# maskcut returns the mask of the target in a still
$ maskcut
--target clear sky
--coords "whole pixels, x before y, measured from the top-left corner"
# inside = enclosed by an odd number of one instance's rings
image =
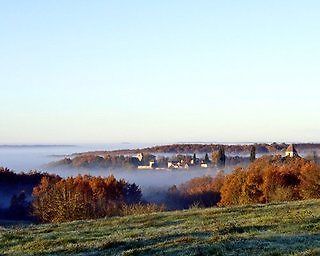
[[[116,1],[22,1],[0,1],[0,143],[83,143],[130,142],[233,141],[320,141],[320,0],[222,1],[205,0]]]

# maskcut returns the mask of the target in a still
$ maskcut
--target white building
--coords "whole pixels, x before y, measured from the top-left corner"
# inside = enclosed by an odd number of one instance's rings
[[[168,168],[171,169],[177,169],[181,167],[181,165],[179,161],[169,161],[168,164]]]
[[[141,162],[142,161],[144,157],[143,153],[139,153],[138,155],[137,153],[137,159]]]
[[[152,161],[149,162],[149,165],[144,165],[138,166],[138,169],[155,169],[156,167],[156,162],[152,160]]]

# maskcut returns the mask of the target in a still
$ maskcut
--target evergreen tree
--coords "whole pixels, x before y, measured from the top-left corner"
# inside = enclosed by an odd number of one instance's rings
[[[208,154],[206,153],[204,161],[206,163],[210,163],[210,160]]]
[[[212,163],[213,165],[217,165],[218,159],[217,161],[218,157],[218,153],[216,150],[214,153],[213,151],[211,155]]]
[[[255,146],[253,146],[251,147],[250,156],[250,162],[254,162],[256,158],[256,150]]]
[[[315,163],[318,164],[318,159],[317,152],[315,151],[313,151],[313,158]]]
[[[224,146],[221,145],[219,148],[217,160],[218,160],[217,162],[217,166],[220,167],[225,167],[226,158]]]
[[[193,158],[193,164],[196,165],[197,161],[196,153],[194,153]]]

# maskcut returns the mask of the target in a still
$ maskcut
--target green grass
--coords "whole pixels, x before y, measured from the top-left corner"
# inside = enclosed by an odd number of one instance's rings
[[[8,225],[0,227],[0,255],[275,255],[320,255],[320,200],[287,203],[226,208],[195,209],[184,211],[168,212],[86,221],[77,221],[69,223],[56,224],[12,226]]]

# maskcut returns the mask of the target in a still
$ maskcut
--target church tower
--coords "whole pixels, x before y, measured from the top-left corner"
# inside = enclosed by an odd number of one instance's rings
[[[299,156],[297,151],[296,150],[294,145],[292,144],[291,143],[287,149],[286,148],[285,156],[288,157],[297,157]]]

